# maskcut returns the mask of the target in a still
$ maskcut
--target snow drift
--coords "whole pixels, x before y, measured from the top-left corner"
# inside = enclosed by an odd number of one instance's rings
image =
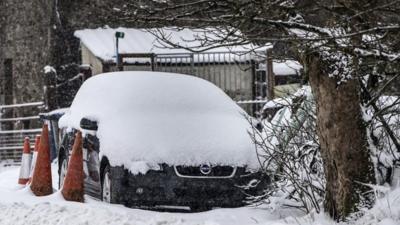
[[[197,165],[207,163],[222,165],[242,166],[246,165],[253,169],[258,167],[257,155],[248,132],[250,125],[245,117],[245,112],[238,106],[221,90],[209,82],[192,76],[155,72],[117,72],[98,75],[87,80],[79,90],[69,110],[60,120],[60,127],[65,127],[79,129],[80,120],[84,117],[98,120],[98,128],[97,135],[100,140],[100,153],[108,157],[112,165],[123,165],[128,168],[133,167],[139,162],[144,162],[152,168],[160,163],[166,163],[172,165]]]

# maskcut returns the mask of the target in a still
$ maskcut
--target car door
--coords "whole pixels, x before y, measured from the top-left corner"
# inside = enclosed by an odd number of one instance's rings
[[[83,165],[84,173],[85,189],[85,193],[96,198],[100,198],[101,194],[100,172],[99,149],[99,142],[98,138],[94,135],[86,134],[83,141]]]

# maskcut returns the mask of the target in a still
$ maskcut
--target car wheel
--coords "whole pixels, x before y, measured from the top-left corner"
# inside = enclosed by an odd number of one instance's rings
[[[101,195],[102,201],[109,203],[112,203],[111,199],[112,197],[111,192],[112,194],[112,180],[110,167],[108,164],[104,169],[102,180],[102,184]]]
[[[59,174],[59,189],[61,189],[64,183],[64,180],[67,172],[68,166],[68,161],[66,157],[65,156],[60,158],[61,163],[59,171],[60,171]]]
[[[101,170],[101,200],[108,203],[114,203],[121,204],[125,203],[119,198],[121,197],[123,192],[122,184],[123,174],[124,176],[123,170],[121,167],[117,167],[109,166],[111,165],[107,162]]]

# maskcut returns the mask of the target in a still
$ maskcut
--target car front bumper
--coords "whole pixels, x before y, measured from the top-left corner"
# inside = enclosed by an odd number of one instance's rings
[[[117,201],[128,206],[150,206],[163,205],[186,206],[228,207],[237,207],[245,205],[245,198],[251,195],[260,195],[263,190],[265,190],[270,183],[270,178],[259,173],[245,174],[243,168],[239,168],[233,176],[228,178],[206,178],[202,177],[190,178],[178,176],[174,170],[174,167],[168,166],[163,166],[163,170],[159,171],[150,170],[145,174],[134,175],[125,170],[118,181],[122,183],[119,192]],[[248,183],[259,184],[254,186],[249,187]]]

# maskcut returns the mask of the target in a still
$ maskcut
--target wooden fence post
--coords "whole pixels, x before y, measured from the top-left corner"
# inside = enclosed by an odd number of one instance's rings
[[[123,60],[123,56],[120,54],[118,54],[117,61],[117,65],[118,71],[123,71],[124,69]]]
[[[50,111],[55,109],[58,108],[57,99],[57,90],[56,71],[53,69],[49,69],[45,71],[45,82],[44,99],[46,110],[46,111]]]
[[[272,49],[268,49],[266,53],[266,67],[267,85],[267,99],[270,100],[274,99],[275,97],[274,89],[275,87],[275,76],[273,72],[273,62]]]

